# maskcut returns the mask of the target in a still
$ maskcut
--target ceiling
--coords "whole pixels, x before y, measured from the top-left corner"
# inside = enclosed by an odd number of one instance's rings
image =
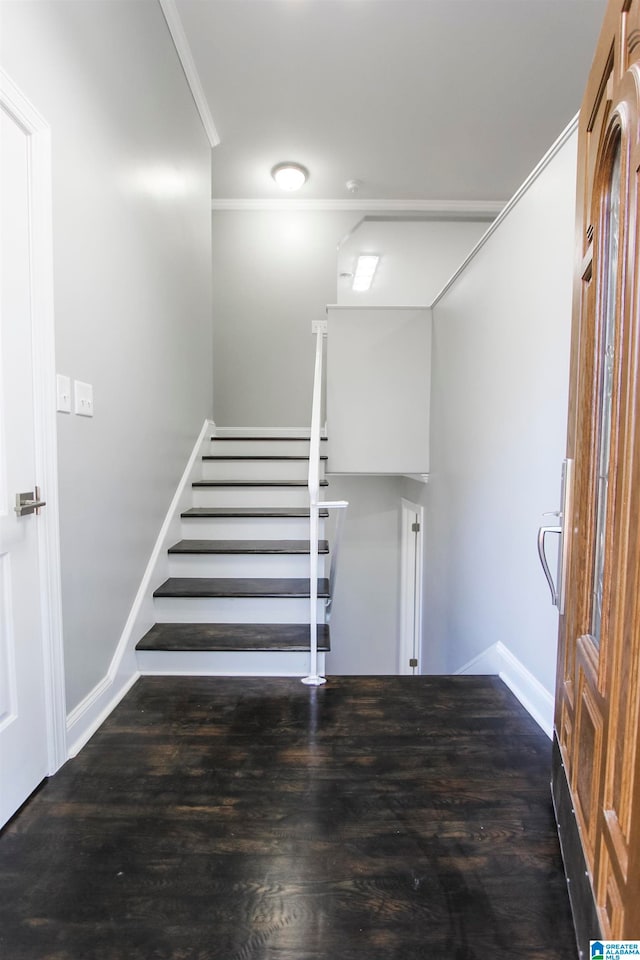
[[[308,167],[311,178],[296,197],[311,203],[354,199],[344,185],[349,178],[362,181],[357,200],[402,201],[405,207],[438,204],[504,200],[511,196],[578,110],[606,4],[605,0],[167,0],[180,17],[198,75],[221,142],[213,151],[213,200],[269,201],[283,196],[269,176],[274,163],[292,159]]]

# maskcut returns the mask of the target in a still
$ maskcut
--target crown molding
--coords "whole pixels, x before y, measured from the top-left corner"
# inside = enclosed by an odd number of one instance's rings
[[[175,0],[158,0],[168,27],[194,101],[212,149],[221,142],[197,70],[193,56]]]
[[[380,212],[406,212],[445,215],[466,216],[491,219],[499,215],[507,201],[482,201],[381,199],[369,198],[347,199],[271,199],[212,198],[212,209],[216,211],[357,211]]]

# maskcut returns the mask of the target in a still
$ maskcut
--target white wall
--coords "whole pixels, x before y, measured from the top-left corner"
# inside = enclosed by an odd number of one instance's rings
[[[259,426],[270,427],[301,426],[310,422],[314,354],[314,339],[311,333],[312,320],[325,318],[325,304],[335,302],[337,245],[355,221],[353,213],[328,211],[214,211],[213,218],[214,374],[215,420],[219,426]]]
[[[58,371],[94,385],[95,418],[58,415],[64,632],[68,708],[73,708],[106,674],[163,517],[205,417],[211,414],[210,211],[210,151],[159,5],[153,2],[9,2],[0,3],[2,65],[52,127],[53,168],[56,343]]]
[[[337,588],[331,620],[332,649],[326,660],[327,673],[333,675],[360,674],[377,675],[396,674],[398,659],[399,588],[400,560],[400,479],[393,477],[331,477],[328,497],[350,501],[345,520],[343,545],[340,552]]]
[[[554,690],[557,619],[537,557],[535,536],[544,511],[558,508],[561,466],[565,445],[574,236],[576,137],[574,133],[542,170],[434,308],[431,425],[431,478],[420,500],[426,504],[424,668],[427,672],[454,672],[495,643],[501,642],[550,693]],[[422,491],[407,480],[404,494],[414,499]]]
[[[327,427],[331,440],[330,448],[331,470],[344,473],[383,474],[420,474],[429,472],[429,424],[431,345],[431,311],[425,307],[353,307],[333,306],[328,311],[327,362],[326,388],[327,398]]]
[[[215,210],[213,216],[214,390],[215,418],[219,426],[301,426],[310,418],[314,347],[311,332],[311,320],[325,317],[325,305],[333,303],[413,304],[430,302],[488,226],[487,221],[427,222],[376,220],[362,222],[362,214],[344,211],[297,211]],[[353,260],[351,250],[359,246],[362,238],[384,252],[380,275],[370,293],[355,301],[348,282],[338,280],[338,271]],[[356,227],[355,231],[337,254],[339,245]]]
[[[342,305],[429,305],[451,277],[489,226],[488,220],[424,220],[368,216],[362,220],[341,245],[338,256],[338,303]],[[378,254],[380,259],[371,289],[365,292],[353,292],[350,277],[339,277],[343,273],[353,273],[358,256],[364,253]]]

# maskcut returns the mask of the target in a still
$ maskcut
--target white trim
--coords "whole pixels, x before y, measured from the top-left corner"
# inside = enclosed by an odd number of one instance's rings
[[[57,451],[57,429],[55,407],[55,333],[53,287],[52,189],[51,178],[51,135],[49,125],[6,73],[0,67],[0,102],[27,134],[29,147],[31,220],[32,318],[34,333],[34,400],[36,479],[43,491],[47,505],[39,518],[39,550],[43,653],[47,727],[48,773],[53,774],[66,760],[65,686],[61,591]]]
[[[504,644],[498,640],[456,671],[456,675],[498,675],[509,688],[522,705],[543,730],[550,739],[553,735],[554,697]]]
[[[431,303],[431,308],[435,307],[465,270],[469,264],[473,260],[489,239],[515,207],[577,129],[578,125],[579,114],[577,114],[567,126],[531,173],[498,215],[463,262]]]
[[[72,710],[67,719],[68,743],[68,755],[70,759],[76,756],[130,689],[139,677],[138,671],[127,677],[120,678],[120,685],[115,688],[112,678],[107,674],[79,704]]]
[[[422,674],[422,642],[423,582],[423,561],[424,507],[414,503],[405,498],[401,498],[401,559],[400,582],[400,626],[398,648],[398,673],[402,675]],[[418,662],[417,668],[412,668],[408,665],[410,659],[415,657]],[[419,525],[419,531],[415,533],[409,528],[416,520]]]
[[[350,311],[412,311],[431,310],[430,304],[415,304],[411,305],[403,304],[399,305],[393,304],[387,304],[383,305],[377,304],[327,304],[325,310]]]
[[[175,0],[158,0],[163,13],[193,98],[212,149],[221,143],[211,112],[194,60],[193,56]]]
[[[72,746],[68,756],[74,756],[94,733],[139,676],[134,648],[137,642],[153,621],[152,584],[158,576],[157,570],[161,563],[168,563],[166,555],[169,539],[176,536],[176,526],[180,521],[179,512],[191,494],[190,483],[196,470],[200,468],[199,456],[215,424],[207,419],[203,424],[173,498],[167,512],[152,551],[117,647],[106,675],[67,716],[67,737]]]
[[[506,646],[498,641],[497,646],[501,662],[500,677],[551,740],[553,735],[554,697],[520,661],[513,654]]]
[[[393,212],[418,212],[484,219],[490,219],[499,215],[505,206],[506,200],[482,201],[382,199],[371,198],[353,199],[328,198],[324,199],[238,198],[214,198],[211,203],[213,211],[346,211]],[[159,0],[164,4],[168,0]]]
[[[454,672],[457,675],[498,675],[500,670],[500,659],[497,649],[498,645],[495,642]]]

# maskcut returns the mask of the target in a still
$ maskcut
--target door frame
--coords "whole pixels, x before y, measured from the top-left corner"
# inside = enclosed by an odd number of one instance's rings
[[[50,126],[4,70],[0,68],[0,104],[27,134],[31,217],[31,297],[33,344],[35,453],[36,479],[45,494],[46,507],[38,519],[39,535],[38,539],[44,680],[47,739],[48,775],[52,775],[67,760],[65,680],[62,617],[57,448],[54,303],[53,292],[52,175],[51,136]]]
[[[422,665],[422,621],[423,599],[423,551],[424,507],[402,498],[401,503],[401,560],[400,583],[400,627],[398,651],[398,674],[421,675]],[[415,656],[418,662],[417,668],[411,668],[408,661]],[[419,525],[418,532],[412,531],[411,526],[416,520]]]

